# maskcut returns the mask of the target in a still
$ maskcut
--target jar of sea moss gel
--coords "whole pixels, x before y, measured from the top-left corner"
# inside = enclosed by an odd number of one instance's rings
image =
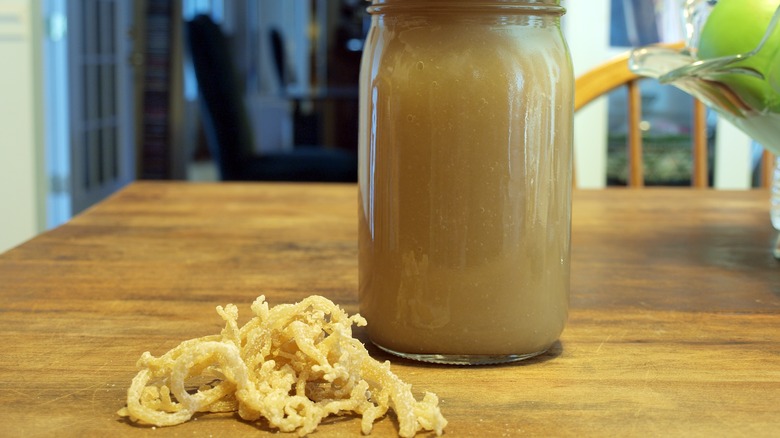
[[[564,11],[557,0],[374,0],[369,8],[372,22],[362,61],[360,85],[359,174],[359,297],[361,314],[367,318],[370,339],[380,348],[404,357],[431,362],[465,364],[497,363],[525,359],[545,352],[559,338],[567,318],[570,275],[570,258],[573,79],[570,55],[559,25]]]

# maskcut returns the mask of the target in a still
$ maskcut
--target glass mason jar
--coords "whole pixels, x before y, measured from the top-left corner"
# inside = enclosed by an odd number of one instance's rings
[[[570,259],[573,78],[570,55],[559,25],[564,10],[556,0],[374,0],[369,10],[373,17],[361,65],[359,149],[359,312],[367,319],[370,340],[382,349],[404,357],[431,362],[465,364],[497,363],[523,359],[543,353],[558,339],[567,318],[570,277]]]

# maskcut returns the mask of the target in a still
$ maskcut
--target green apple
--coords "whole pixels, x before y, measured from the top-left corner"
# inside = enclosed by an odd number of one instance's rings
[[[758,47],[767,30],[774,13],[780,5],[780,0],[719,0],[713,8],[702,29],[698,47],[698,58],[703,60],[748,53]],[[771,86],[768,78],[778,73],[772,71],[780,61],[780,31],[775,31],[757,54],[746,59],[733,66],[756,71],[768,79],[758,78],[746,73],[735,73],[725,74],[716,78],[729,87],[749,105],[756,110],[780,113],[780,97],[776,88]]]

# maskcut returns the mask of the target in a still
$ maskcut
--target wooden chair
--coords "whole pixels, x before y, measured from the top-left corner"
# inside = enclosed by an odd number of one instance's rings
[[[626,52],[594,68],[578,77],[575,82],[575,111],[579,110],[597,98],[603,96],[616,89],[623,86],[627,87],[628,97],[628,164],[629,168],[628,187],[644,187],[642,148],[642,139],[640,125],[642,119],[639,80],[643,78],[630,71],[628,65],[630,52]],[[693,170],[690,184],[696,188],[708,188],[706,107],[701,101],[694,99],[692,132],[692,150]],[[761,187],[770,187],[774,160],[771,152],[765,151],[762,158]],[[671,46],[682,47],[682,42]]]

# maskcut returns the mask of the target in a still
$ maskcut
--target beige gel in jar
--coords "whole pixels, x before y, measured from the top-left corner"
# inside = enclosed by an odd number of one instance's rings
[[[563,10],[557,0],[374,0],[369,10],[373,18],[361,66],[359,189],[359,297],[361,314],[367,318],[370,340],[381,348],[403,357],[432,362],[466,364],[497,363],[524,359],[544,352],[558,340],[567,318],[570,274],[571,173],[573,78],[569,52],[559,27]]]

